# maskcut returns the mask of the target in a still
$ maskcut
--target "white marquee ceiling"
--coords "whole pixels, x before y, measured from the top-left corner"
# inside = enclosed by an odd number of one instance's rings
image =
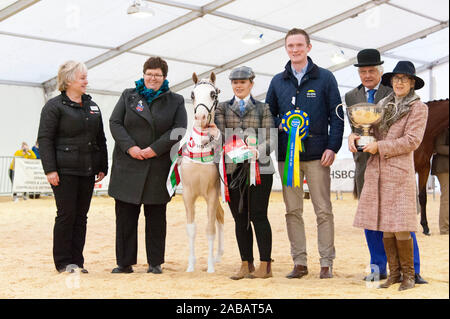
[[[370,47],[378,48],[383,54],[385,70],[390,71],[400,59],[413,61],[418,69],[424,71],[431,65],[445,63],[448,76],[449,31],[448,26],[449,4],[448,0],[339,0],[215,0],[146,1],[156,15],[140,20],[126,13],[131,0],[24,0],[18,1],[0,0],[0,83],[12,83],[53,88],[58,66],[66,60],[73,59],[86,62],[89,68],[89,82],[91,92],[107,92],[117,94],[141,77],[143,64],[148,57],[157,55],[167,59],[169,66],[168,79],[173,90],[189,98],[192,85],[190,80],[192,72],[205,75],[212,70],[216,71],[222,99],[231,97],[231,89],[227,78],[231,67],[248,64],[257,74],[253,95],[263,98],[273,75],[283,70],[287,57],[283,45],[285,32],[294,26],[310,31],[313,47],[310,55],[314,62],[333,71],[338,81],[342,94],[360,83],[353,64],[358,50]],[[249,31],[262,35],[262,43],[248,45],[241,40]],[[345,60],[337,61],[332,59],[333,55],[338,55]]]

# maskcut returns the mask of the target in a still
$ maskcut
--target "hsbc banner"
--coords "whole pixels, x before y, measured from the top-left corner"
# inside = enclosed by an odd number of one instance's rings
[[[15,193],[19,192],[42,193],[52,193],[53,191],[42,168],[41,160],[35,159],[26,159],[18,157],[19,158],[15,158],[15,163],[13,187],[12,192]],[[95,192],[99,191],[103,191],[107,192],[109,183],[109,174],[99,183],[95,184],[94,189]]]
[[[347,159],[336,159],[331,167],[330,175],[331,179],[331,191],[333,192],[337,191],[346,192],[353,192],[355,173],[355,164],[353,158]]]

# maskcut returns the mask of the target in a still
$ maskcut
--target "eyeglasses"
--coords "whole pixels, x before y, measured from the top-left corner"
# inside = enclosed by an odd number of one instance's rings
[[[149,78],[160,79],[164,77],[164,75],[160,74],[145,74],[143,75]]]
[[[395,76],[393,77],[392,78],[392,83],[400,82],[403,83],[408,83],[410,79],[410,77],[406,76],[398,77],[400,76]]]

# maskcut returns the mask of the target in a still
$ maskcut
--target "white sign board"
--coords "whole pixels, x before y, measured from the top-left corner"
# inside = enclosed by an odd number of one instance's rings
[[[330,175],[331,179],[331,191],[333,192],[337,191],[346,192],[353,192],[355,172],[355,164],[353,158],[347,159],[336,159],[331,167]]]
[[[53,191],[42,168],[41,160],[35,159],[25,159],[20,157],[15,159],[15,166],[13,186],[13,192],[15,193],[19,192],[42,193],[52,193]],[[103,180],[94,186],[94,191],[107,192],[109,184],[109,174]]]
[[[14,172],[13,191],[14,193],[18,192],[22,192],[51,193],[52,189],[43,170],[42,166],[41,161],[37,159],[33,159],[15,158],[15,167]]]

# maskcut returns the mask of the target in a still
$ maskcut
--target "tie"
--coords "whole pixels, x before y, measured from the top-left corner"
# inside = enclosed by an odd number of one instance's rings
[[[372,89],[368,90],[368,103],[374,103],[375,99],[375,94],[377,90],[375,89]]]
[[[241,116],[243,116],[245,109],[245,102],[244,100],[240,100],[239,103],[240,108],[240,112]]]

